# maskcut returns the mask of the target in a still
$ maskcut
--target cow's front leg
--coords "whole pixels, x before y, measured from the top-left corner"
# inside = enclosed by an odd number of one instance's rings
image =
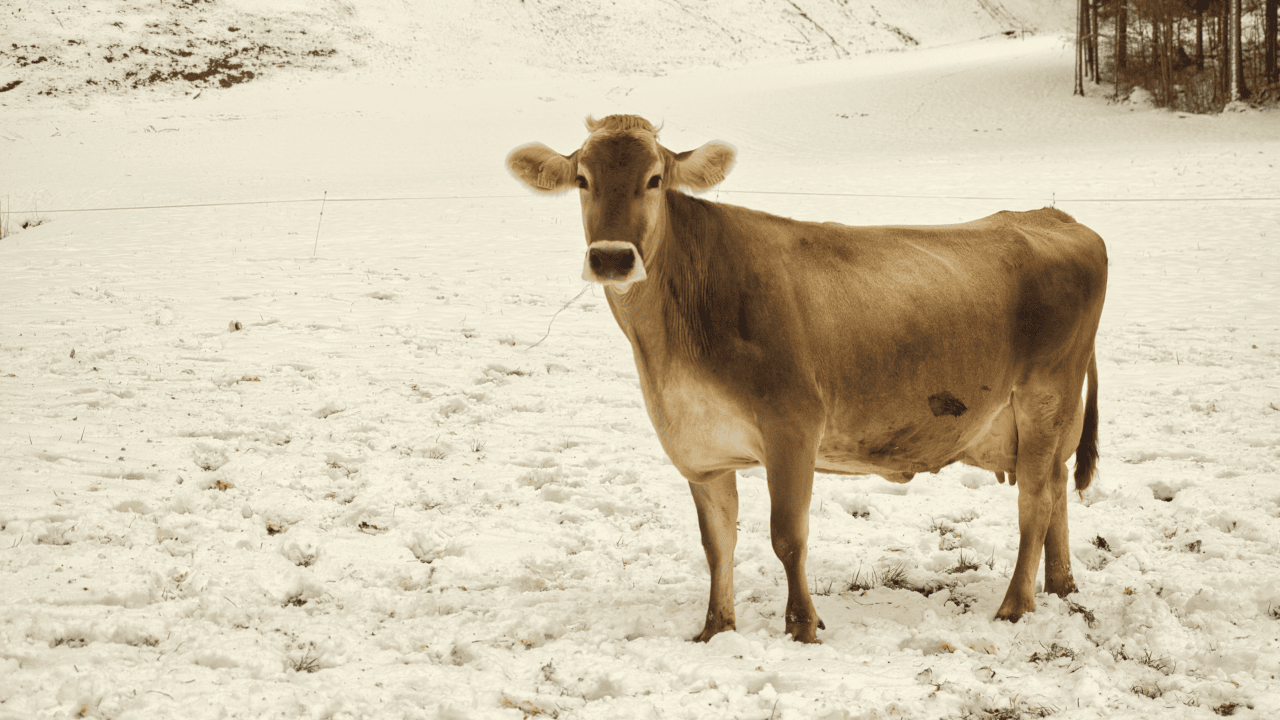
[[[825,629],[815,609],[808,589],[805,566],[807,551],[808,522],[814,472],[814,451],[809,442],[794,441],[779,443],[770,449],[766,465],[771,504],[771,541],[775,553],[784,566],[788,585],[788,596],[785,619],[785,630],[797,641],[808,643],[818,642],[816,633],[819,628]]]
[[[696,507],[701,537],[711,576],[710,595],[704,630],[692,640],[705,642],[718,633],[735,628],[733,569],[737,532],[738,501],[736,473],[732,470],[716,474],[687,476]]]

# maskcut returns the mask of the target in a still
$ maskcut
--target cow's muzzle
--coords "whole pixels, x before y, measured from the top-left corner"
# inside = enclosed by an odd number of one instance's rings
[[[647,277],[641,257],[632,243],[620,241],[597,241],[590,244],[584,260],[583,279],[613,286],[624,292],[628,290],[632,284]]]

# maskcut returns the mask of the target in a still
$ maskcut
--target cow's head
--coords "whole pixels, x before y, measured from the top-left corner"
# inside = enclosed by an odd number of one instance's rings
[[[735,152],[727,143],[712,141],[695,150],[675,154],[657,142],[658,129],[638,116],[615,115],[599,120],[588,118],[586,124],[590,133],[583,147],[566,157],[543,145],[535,142],[515,149],[506,160],[513,175],[537,191],[555,193],[578,188],[588,249],[584,261],[583,279],[610,284],[625,292],[633,283],[646,279],[645,258],[656,251],[666,225],[666,192],[680,189],[705,190],[722,181],[734,162]]]

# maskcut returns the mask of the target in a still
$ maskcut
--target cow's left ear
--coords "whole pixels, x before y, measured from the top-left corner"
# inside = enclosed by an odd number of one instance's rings
[[[507,165],[512,174],[534,190],[550,193],[562,192],[576,187],[576,154],[566,157],[540,143],[533,143],[516,148],[507,156]]]
[[[680,153],[675,155],[674,171],[668,171],[669,178],[673,187],[685,187],[697,191],[706,190],[723,181],[735,162],[736,150],[730,145],[721,141],[711,141],[694,150]]]

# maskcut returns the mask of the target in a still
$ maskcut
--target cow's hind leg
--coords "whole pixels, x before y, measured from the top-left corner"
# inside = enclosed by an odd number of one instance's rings
[[[1078,399],[1072,402],[1069,395],[1049,392],[1025,392],[1015,393],[1014,401],[1018,435],[1016,472],[1018,483],[1019,550],[1013,576],[995,617],[1015,622],[1035,607],[1034,590],[1041,554],[1048,550],[1046,590],[1066,595],[1072,589],[1066,518],[1066,489],[1068,474],[1061,451],[1073,427],[1078,427]]]
[[[1063,597],[1076,592],[1071,567],[1068,524],[1068,472],[1065,462],[1068,456],[1075,451],[1080,443],[1085,417],[1085,409],[1077,400],[1074,404],[1069,399],[1066,404],[1074,406],[1058,445],[1058,453],[1055,465],[1055,473],[1063,478],[1062,482],[1054,484],[1054,505],[1044,549],[1045,559],[1045,591]]]
[[[1045,560],[1045,591],[1063,597],[1077,591],[1071,569],[1067,515],[1068,495],[1067,483],[1063,482],[1056,493],[1055,502],[1044,548]],[[1068,473],[1063,463],[1059,471],[1065,478]]]
[[[736,473],[731,470],[723,473],[690,477],[689,482],[696,507],[702,541],[711,576],[710,597],[704,628],[693,640],[704,643],[720,632],[734,629],[736,621],[734,605],[733,563],[737,535],[738,499]]]

